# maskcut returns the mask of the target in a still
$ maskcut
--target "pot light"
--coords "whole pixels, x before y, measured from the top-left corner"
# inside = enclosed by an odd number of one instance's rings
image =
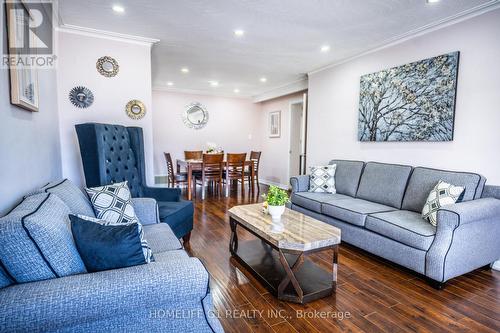
[[[210,86],[215,87],[217,87],[219,85],[218,81],[209,81]]]
[[[240,91],[240,90],[236,88],[236,89],[233,90],[234,93],[239,93]]]
[[[324,53],[325,53],[329,51],[330,51],[330,46],[328,45],[323,45],[322,47],[321,45],[320,51]]]
[[[439,2],[441,0],[426,0],[426,2],[430,4]]]
[[[115,11],[117,13],[124,13],[125,11],[124,7],[120,5],[115,4],[117,5],[113,5],[112,7],[113,11]]]
[[[265,77],[261,77],[260,80],[260,82],[264,83],[267,82],[267,78]]]
[[[166,86],[172,86],[175,84],[173,82],[169,81],[165,83],[168,85]]]
[[[237,37],[242,37],[244,34],[245,33],[244,30],[239,29],[235,29],[237,30],[234,30],[234,35]]]
[[[181,67],[181,72],[184,73],[189,73],[189,69],[187,67],[183,67],[182,69]]]

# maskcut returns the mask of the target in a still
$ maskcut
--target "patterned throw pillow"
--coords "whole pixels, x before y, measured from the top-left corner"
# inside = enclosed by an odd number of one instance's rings
[[[331,165],[311,167],[310,170],[310,183],[309,192],[330,193],[336,193],[335,182],[335,178],[336,164]]]
[[[439,181],[437,185],[432,189],[423,208],[422,215],[423,218],[428,220],[432,225],[437,226],[437,212],[439,208],[448,205],[456,203],[460,199],[464,192],[465,187],[455,186],[447,183],[443,181]]]
[[[99,219],[105,220],[114,223],[139,223],[134,210],[131,199],[131,194],[126,181],[125,182],[117,183],[100,187],[86,188],[86,191],[92,204],[96,217]]]
[[[143,255],[146,263],[149,263],[154,260],[151,248],[149,246],[146,239],[145,240],[143,228],[141,224],[136,222],[128,223],[117,223],[82,215],[77,215],[78,218],[84,220],[97,223],[104,226],[128,225],[137,224],[138,231],[140,243],[142,248]],[[70,219],[74,220],[74,215],[70,215]]]

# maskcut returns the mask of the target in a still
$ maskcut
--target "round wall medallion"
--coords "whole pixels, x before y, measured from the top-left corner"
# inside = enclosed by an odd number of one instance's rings
[[[126,108],[126,112],[129,117],[133,119],[140,119],[144,117],[146,112],[145,104],[138,100],[132,100],[127,103]]]
[[[190,128],[199,129],[203,128],[207,123],[209,119],[209,115],[207,109],[200,103],[196,102],[188,105],[182,115],[183,121],[186,126]]]
[[[94,96],[92,92],[87,88],[82,86],[78,86],[71,89],[71,90],[69,94],[69,99],[71,103],[75,106],[79,108],[86,108],[90,106],[93,102],[94,100]]]
[[[104,76],[107,77],[113,77],[117,75],[119,71],[119,67],[118,63],[114,58],[107,56],[103,56],[97,60],[96,67],[99,73]]]

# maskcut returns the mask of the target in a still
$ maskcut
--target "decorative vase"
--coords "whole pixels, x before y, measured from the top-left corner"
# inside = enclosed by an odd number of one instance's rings
[[[268,205],[268,211],[269,215],[271,215],[273,221],[280,221],[281,217],[281,216],[285,211],[285,205],[280,206],[276,206]]]

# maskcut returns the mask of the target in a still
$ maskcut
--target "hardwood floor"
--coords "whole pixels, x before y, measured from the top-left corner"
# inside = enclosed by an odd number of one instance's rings
[[[247,191],[243,197],[235,186],[229,198],[208,193],[207,198],[202,201],[200,192],[195,199],[195,224],[188,251],[191,255],[201,258],[212,275],[211,289],[217,313],[226,332],[331,332],[335,331],[396,332],[500,332],[500,272],[483,268],[450,281],[444,290],[437,290],[428,285],[426,281],[410,271],[347,244],[341,244],[339,254],[338,286],[336,295],[312,302],[303,306],[279,301],[271,295],[240,266],[231,258],[228,250],[230,231],[227,210],[235,205],[252,203],[262,201],[258,195],[251,196]],[[331,269],[331,254],[321,253],[310,257],[326,269]],[[241,240],[253,237],[240,228],[239,235]]]

